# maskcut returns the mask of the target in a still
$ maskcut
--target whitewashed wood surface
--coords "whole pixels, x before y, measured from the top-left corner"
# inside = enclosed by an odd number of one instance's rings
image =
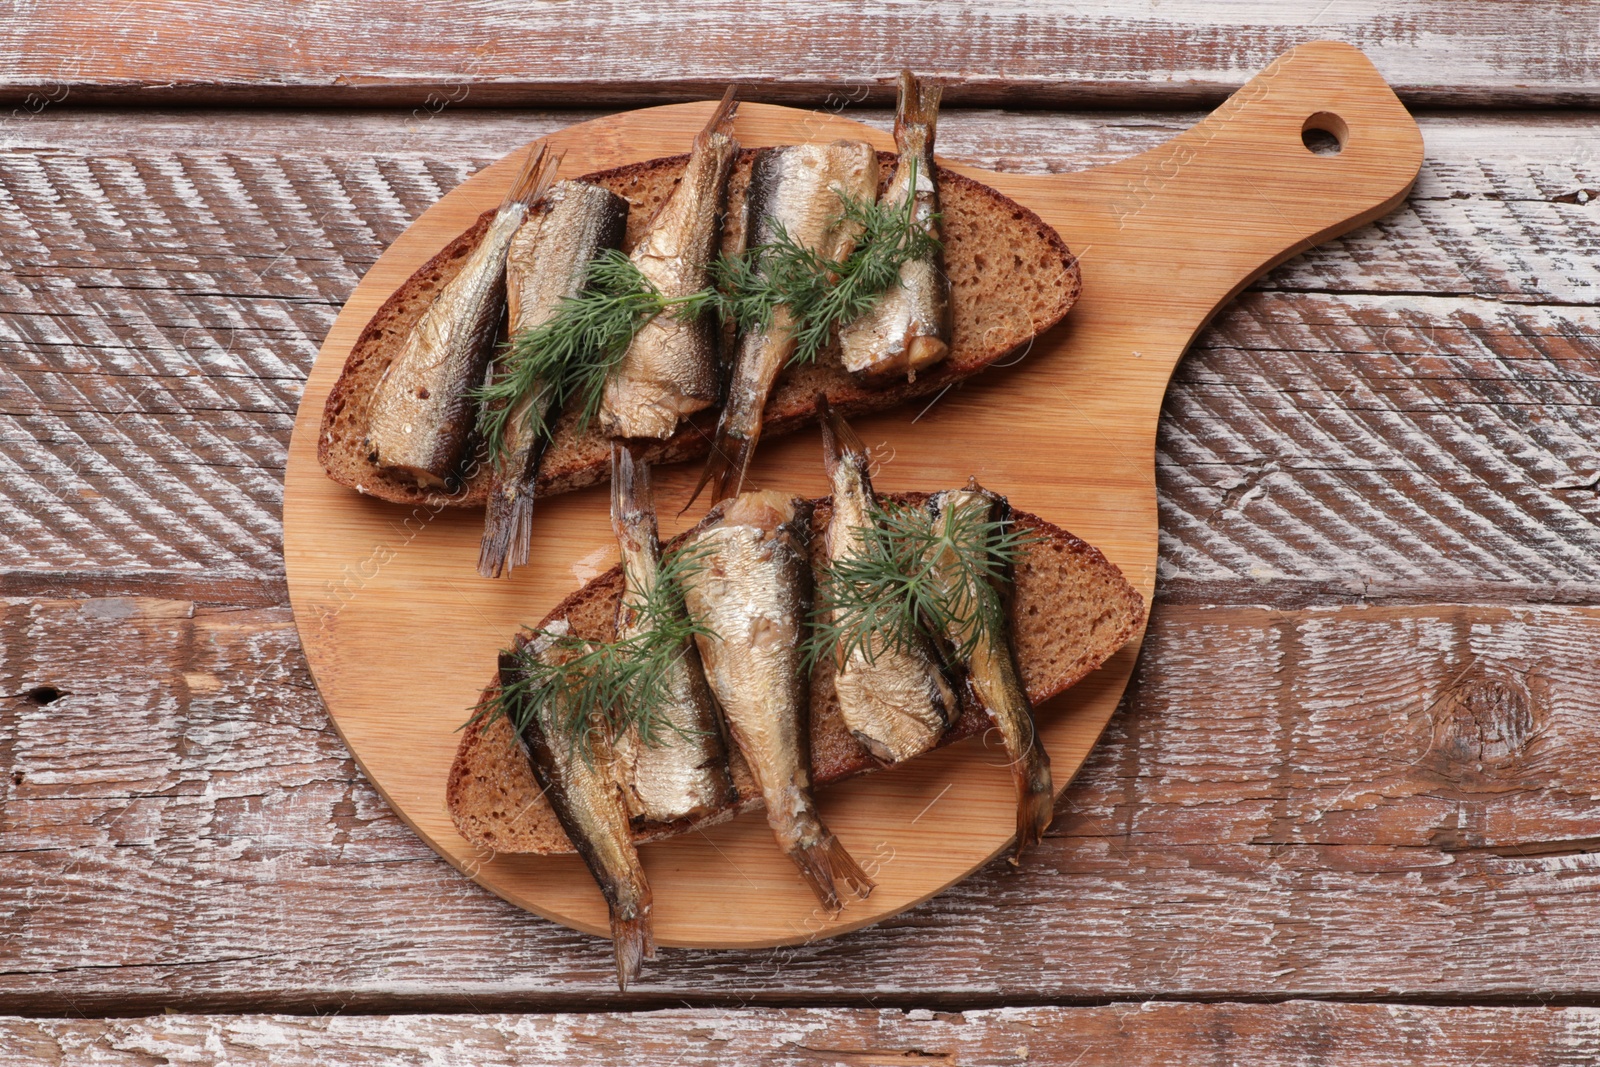
[[[1012,0],[978,5],[952,0],[848,2],[711,0],[686,6],[667,0],[593,0],[585,4],[427,0],[399,5],[309,1],[288,5],[255,2],[209,7],[129,3],[83,9],[36,2],[18,3],[0,28],[0,98],[24,108],[68,94],[78,103],[158,104],[165,102],[417,106],[597,106],[717,96],[728,81],[741,82],[750,98],[821,105],[831,99],[892,103],[894,72],[906,65],[949,83],[948,103],[1067,106],[1212,106],[1283,52],[1307,40],[1339,39],[1363,48],[1408,103],[1439,106],[1594,105],[1600,60],[1594,0],[1547,3],[1525,0],[1469,4],[1439,0]]]
[[[1278,268],[1221,315],[1178,370],[1157,454],[1163,530],[1160,596],[1135,688],[1064,804],[1036,862],[990,870],[902,918],[834,942],[765,953],[667,952],[635,993],[616,995],[606,945],[517,912],[453,874],[385,809],[332,733],[301,658],[283,592],[279,516],[284,449],[303,377],[344,296],[383,247],[426,205],[488,159],[586,113],[417,107],[375,112],[88,109],[74,100],[0,121],[0,920],[0,1013],[0,1042],[0,1063],[15,1062],[447,1062],[683,1062],[743,1052],[806,1062],[906,1062],[909,1049],[957,1062],[1016,1062],[1016,1034],[1033,1062],[1315,1062],[1316,1048],[1346,1051],[1346,1062],[1580,1063],[1600,1055],[1591,1008],[1600,992],[1600,926],[1594,918],[1600,551],[1600,348],[1596,339],[1600,119],[1584,112],[1472,110],[1420,115],[1429,157],[1412,200],[1393,216]],[[1067,170],[1135,153],[1195,121],[1196,112],[955,110],[940,133],[944,154],[1002,170]],[[1545,56],[1582,82],[1583,47],[1540,42],[1541,16],[1525,7],[1529,44],[1501,50],[1470,103],[1516,97],[1505,65]],[[263,1012],[399,1013],[320,1019]],[[481,1010],[578,1014],[478,1017]]]

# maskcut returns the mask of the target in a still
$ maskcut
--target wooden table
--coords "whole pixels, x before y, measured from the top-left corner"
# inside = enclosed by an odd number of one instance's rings
[[[1342,4],[1250,4],[823,5],[634,3],[302,6],[246,12],[130,4],[105,11],[19,6],[0,33],[0,919],[0,1063],[1117,1063],[1591,1064],[1600,1051],[1600,345],[1600,161],[1600,55],[1596,5],[1397,3],[1347,14]],[[1202,337],[1173,380],[1157,456],[1163,533],[1159,593],[1136,682],[1035,857],[1016,871],[999,864],[894,921],[833,941],[765,952],[666,951],[634,992],[616,994],[608,944],[523,914],[458,876],[405,828],[361,777],[327,720],[297,643],[284,590],[279,517],[285,448],[304,376],[341,302],[379,252],[439,194],[516,145],[602,109],[712,95],[737,78],[752,98],[835,108],[886,125],[889,74],[902,63],[949,80],[942,153],[999,170],[1064,171],[1127,156],[1182,130],[1285,48],[1321,36],[1361,45],[1420,118],[1429,157],[1410,202],[1391,216],[1282,266],[1241,296]]]

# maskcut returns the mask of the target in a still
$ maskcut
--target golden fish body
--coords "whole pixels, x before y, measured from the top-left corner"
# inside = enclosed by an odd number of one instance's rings
[[[950,326],[949,286],[939,254],[903,263],[898,280],[865,315],[840,329],[841,360],[846,370],[872,382],[902,375],[912,380],[919,371],[943,360],[949,352]],[[921,84],[907,71],[901,77],[894,132],[899,158],[897,167],[878,203],[896,209],[914,196],[913,223],[936,239],[941,238],[934,145],[941,86]]]
[[[732,734],[764,797],[768,822],[781,849],[790,856],[817,897],[831,910],[840,907],[837,880],[847,880],[861,897],[870,892],[873,883],[823,823],[811,794],[809,743],[809,697],[801,647],[809,608],[811,579],[806,542],[810,507],[805,501],[774,493],[749,493],[725,502],[714,524],[698,533],[692,541],[701,563],[685,580],[685,599],[691,616],[711,634],[696,637],[708,679]]]
[[[536,777],[562,828],[597,882],[608,907],[620,989],[639,974],[643,959],[655,956],[650,920],[652,893],[632,840],[628,813],[616,779],[613,756],[598,724],[583,739],[551,735],[538,715],[531,715],[520,736]],[[501,654],[500,675],[502,687],[514,683],[520,669],[515,655]],[[536,656],[557,655],[549,637],[539,635],[531,648]],[[555,632],[566,625],[563,621],[550,629]]]
[[[636,823],[658,825],[692,819],[729,805],[738,799],[727,766],[727,752],[721,725],[693,640],[687,637],[661,682],[667,697],[649,737],[642,736],[636,725],[616,740],[625,801]],[[617,637],[622,640],[638,635],[649,620],[642,618],[642,607],[654,594],[659,574],[659,544],[647,464],[635,457],[624,443],[613,444],[612,489],[612,521],[621,551],[626,590],[617,610]]]
[[[966,662],[968,691],[993,717],[1009,758],[1017,796],[1017,839],[1011,862],[1015,863],[1026,849],[1039,841],[1053,818],[1053,788],[1049,758],[1037,735],[1032,706],[1023,686],[1012,645],[1007,636],[1005,590],[986,580],[970,580],[947,567],[940,570],[940,579],[948,583],[967,582],[969,602],[991,622],[981,627],[976,615],[951,628],[946,636],[956,649],[972,642],[973,650]],[[954,516],[1009,520],[1009,505],[1005,498],[981,488],[974,479],[965,489],[941,492],[931,497],[926,505],[936,524]]]
[[[405,475],[424,487],[448,487],[457,476],[477,418],[473,390],[482,383],[505,306],[505,265],[508,249],[532,202],[543,193],[554,171],[541,148],[528,162],[479,242],[455,276],[443,286],[407,337],[375,388],[365,439],[370,461],[384,469]]]
[[[719,397],[718,333],[710,318],[678,317],[669,310],[655,316],[637,332],[605,386],[599,413],[600,430],[612,437],[663,438],[671,436],[682,418],[714,404]],[[707,287],[710,266],[719,245],[727,181],[740,147],[731,132],[735,102],[730,91],[704,130],[698,135],[680,183],[648,225],[629,258],[664,297],[683,297]]]
[[[920,642],[910,647],[888,643],[880,636],[870,638],[834,660],[834,684],[843,721],[852,734],[881,762],[893,764],[927,751],[939,741],[956,714],[956,698],[928,647]],[[835,561],[862,553],[865,531],[875,521],[871,511],[875,502],[869,474],[870,457],[860,440],[835,410],[825,408],[823,434],[826,465],[832,490],[832,510],[825,536],[828,559]]]
[[[850,255],[859,236],[859,225],[841,219],[845,197],[864,203],[876,196],[879,170],[876,150],[864,142],[842,140],[827,144],[801,144],[763,150],[752,166],[748,197],[746,230],[752,246],[772,242],[781,230],[802,247],[816,251],[827,259],[838,263]],[[748,330],[739,337],[728,393],[719,422],[716,444],[711,453],[702,483],[712,482],[716,500],[739,491],[761,433],[763,411],[777,376],[794,353],[793,318],[781,304],[766,327]]]
[[[507,308],[511,335],[542,325],[555,314],[564,300],[576,296],[585,288],[590,264],[603,250],[621,247],[629,207],[626,200],[595,184],[571,180],[560,182],[531,210],[509,245],[506,260]],[[537,473],[548,438],[530,425],[529,410],[536,405],[547,418],[552,397],[538,385],[518,402],[508,421],[502,453],[496,458],[489,493],[478,571],[486,577],[497,577],[528,560]]]

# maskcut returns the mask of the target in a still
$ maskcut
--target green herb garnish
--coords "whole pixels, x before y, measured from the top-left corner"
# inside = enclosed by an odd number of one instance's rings
[[[589,265],[585,288],[579,295],[563,300],[553,315],[538,326],[520,331],[503,348],[496,377],[474,394],[479,407],[478,428],[497,466],[503,457],[510,421],[521,400],[539,390],[541,395],[526,407],[527,432],[548,437],[552,430],[550,413],[559,413],[572,399],[578,401],[582,428],[597,414],[607,376],[621,360],[634,336],[648,321],[665,311],[693,320],[716,301],[716,293],[708,289],[680,297],[664,297],[629,258],[613,248],[601,253]]]
[[[884,651],[909,651],[929,641],[953,643],[956,659],[968,659],[981,641],[993,639],[1004,627],[1003,607],[994,583],[1004,578],[1029,545],[1039,540],[1037,532],[1016,530],[1007,519],[990,518],[988,501],[979,499],[934,516],[921,507],[895,504],[870,508],[870,525],[856,530],[860,537],[854,551],[830,563],[818,584],[811,636],[806,645],[807,661],[813,664],[831,653],[841,661],[858,652],[871,662]]]
[[[790,364],[811,363],[828,342],[835,327],[848,324],[870,311],[884,292],[897,283],[902,265],[934,255],[942,244],[929,232],[938,215],[920,223],[916,216],[916,163],[912,160],[907,197],[896,206],[861,200],[840,193],[841,211],[836,222],[851,224],[861,231],[853,251],[841,264],[799,244],[780,224],[772,241],[750,249],[740,256],[718,261],[715,271],[725,315],[732,317],[742,329],[761,329],[771,324],[776,309],[782,305],[791,317],[795,345]]]
[[[710,631],[690,619],[683,605],[683,584],[702,564],[700,551],[685,547],[662,554],[653,590],[637,605],[636,634],[606,642],[587,641],[568,632],[529,629],[525,640],[506,652],[517,660],[515,679],[479,703],[467,725],[504,716],[520,734],[534,718],[549,737],[575,744],[598,731],[607,743],[632,730],[645,745],[659,745],[667,734],[684,732],[668,716],[671,695],[668,676],[684,655],[686,644],[697,636],[710,636]],[[584,744],[586,757],[592,745]]]

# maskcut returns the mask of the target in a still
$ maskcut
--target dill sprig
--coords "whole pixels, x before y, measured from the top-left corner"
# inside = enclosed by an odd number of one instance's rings
[[[523,412],[527,434],[549,436],[554,416],[575,399],[579,406],[581,428],[598,412],[606,378],[622,358],[634,336],[651,319],[665,311],[693,320],[714,304],[717,295],[709,289],[678,297],[665,297],[624,253],[610,248],[590,262],[583,292],[562,301],[553,315],[540,325],[520,331],[503,346],[494,377],[475,392],[479,410],[478,428],[496,465],[501,463],[512,418],[525,398],[534,397]]]
[[[916,161],[911,160],[907,195],[898,205],[858,199],[839,192],[841,208],[834,225],[851,225],[860,232],[855,247],[841,263],[803,246],[779,223],[772,241],[753,247],[740,256],[720,259],[714,269],[723,315],[734,319],[743,330],[769,327],[777,308],[782,305],[790,314],[795,345],[790,364],[810,363],[828,343],[834,329],[867,314],[885,291],[898,282],[900,269],[906,263],[930,257],[940,250],[941,244],[931,231],[939,216],[916,217]]]
[[[933,640],[934,646],[949,644],[956,659],[968,659],[981,641],[993,638],[1004,626],[1003,607],[995,583],[1003,580],[1028,546],[1039,540],[1037,532],[1018,530],[1006,519],[991,517],[988,500],[976,499],[933,516],[920,506],[872,504],[867,526],[854,529],[858,536],[854,551],[830,563],[818,583],[811,636],[806,645],[807,662],[813,664],[830,653],[840,662],[858,653],[871,662],[884,652],[911,650]]]
[[[695,636],[710,636],[710,631],[690,618],[683,604],[683,583],[702,565],[701,550],[684,547],[663,553],[653,589],[637,604],[636,633],[607,642],[591,641],[576,636],[566,628],[526,629],[526,638],[502,654],[514,657],[517,671],[476,707],[467,725],[504,716],[520,734],[534,720],[550,738],[565,738],[569,744],[593,740],[594,733],[607,743],[632,730],[647,747],[660,744],[667,734],[684,732],[668,715],[671,696],[670,676]],[[586,757],[593,745],[582,746]]]

